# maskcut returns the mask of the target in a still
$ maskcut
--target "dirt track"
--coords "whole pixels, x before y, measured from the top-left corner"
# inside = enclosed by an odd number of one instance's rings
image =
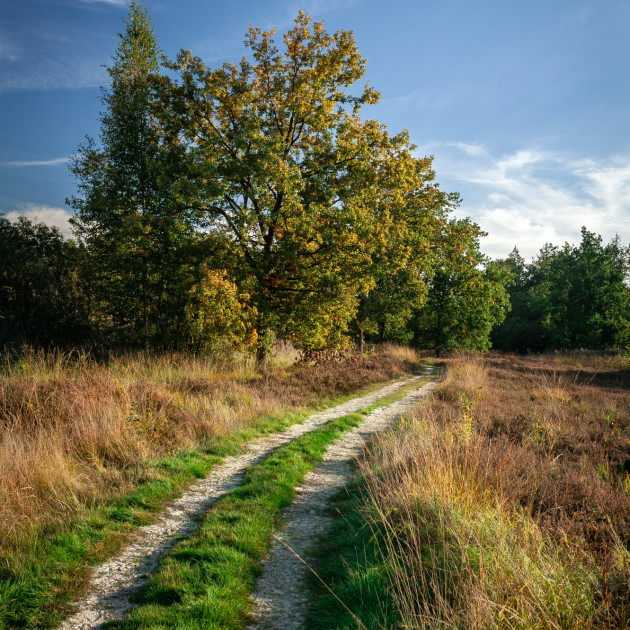
[[[331,497],[341,489],[353,475],[355,458],[360,455],[366,443],[378,433],[386,429],[415,406],[437,386],[435,380],[392,404],[378,409],[371,413],[361,425],[351,430],[329,447],[323,461],[307,476],[298,490],[298,497],[283,515],[287,523],[285,528],[277,537],[268,556],[263,564],[263,574],[259,580],[253,596],[256,603],[255,620],[249,630],[297,630],[304,627],[304,616],[308,606],[309,598],[307,585],[308,569],[304,562],[311,564],[313,551],[319,539],[324,536],[332,521],[327,509]]]
[[[86,595],[76,603],[77,612],[60,625],[58,630],[83,630],[100,628],[105,622],[122,617],[131,606],[128,598],[145,584],[160,559],[183,537],[189,536],[197,527],[198,519],[217,499],[241,485],[244,470],[260,461],[276,448],[321,426],[330,420],[369,406],[381,398],[395,392],[403,386],[423,378],[425,374],[388,385],[368,395],[359,397],[311,416],[303,423],[292,426],[285,431],[267,436],[248,443],[243,454],[227,458],[205,478],[196,482],[158,516],[154,524],[139,529],[130,544],[117,555],[96,569]],[[373,433],[386,427],[417,401],[420,395],[416,391],[397,403],[377,410],[367,418],[361,427],[350,432],[339,442],[332,446],[321,468],[310,475],[303,494],[296,502],[296,506],[304,505],[305,497],[312,497],[314,509],[320,513],[326,499],[351,473],[351,460],[360,450],[363,444]],[[259,591],[260,610],[267,610],[270,614],[259,612],[261,623],[274,613],[279,605],[274,599],[271,592]],[[323,485],[331,483],[331,492],[312,492],[307,489],[317,485],[318,475],[331,466],[330,477],[321,477]],[[271,561],[264,566],[271,567],[278,553],[274,549]],[[300,627],[293,625],[259,626],[287,628]],[[340,457],[336,473],[333,464]],[[283,609],[292,608],[289,601]],[[260,585],[266,584],[264,575]]]

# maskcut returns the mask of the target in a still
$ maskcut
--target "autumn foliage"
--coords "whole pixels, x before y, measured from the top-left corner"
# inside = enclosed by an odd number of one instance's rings
[[[162,61],[148,13],[132,1],[103,99],[100,142],[89,139],[79,150],[72,167],[78,182],[78,195],[73,198],[75,236],[86,248],[86,271],[93,297],[89,318],[95,338],[106,345],[144,346],[145,350],[173,348],[212,349],[253,348],[262,364],[279,336],[310,352],[346,346],[351,336],[410,341],[436,272],[452,273],[446,248],[456,252],[458,239],[477,252],[469,265],[485,264],[478,252],[479,228],[470,222],[458,223],[448,216],[459,203],[457,194],[444,193],[436,182],[431,157],[419,156],[406,131],[391,134],[383,124],[362,115],[366,107],[379,101],[380,94],[367,83],[358,88],[366,67],[350,30],[331,34],[302,11],[283,37],[251,26],[245,38],[246,57],[214,68],[184,49],[172,61]],[[503,316],[504,296],[499,282],[484,298],[495,305],[486,312],[488,327]],[[471,330],[470,347],[484,348],[487,330]],[[436,248],[445,239],[454,244]]]

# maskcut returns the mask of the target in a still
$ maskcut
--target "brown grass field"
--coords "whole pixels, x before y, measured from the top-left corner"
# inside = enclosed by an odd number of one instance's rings
[[[126,492],[148,474],[147,462],[182,450],[199,448],[218,437],[229,435],[256,424],[260,419],[315,404],[409,372],[416,367],[417,357],[410,350],[387,346],[367,360],[353,358],[324,365],[293,365],[294,353],[287,351],[276,356],[266,374],[257,373],[251,357],[223,360],[179,354],[143,360],[139,355],[122,355],[98,362],[77,353],[28,352],[18,361],[6,359],[0,367],[0,545],[4,556],[12,547],[27,546],[45,529],[53,531],[82,510],[108,497]]]
[[[361,465],[367,482],[370,525],[378,531],[396,605],[405,628],[630,628],[630,361],[621,357],[603,354],[575,353],[524,357],[493,355],[484,357],[460,356],[445,360],[450,372],[434,398],[379,442]]]
[[[403,628],[597,628],[630,628],[630,360],[611,354],[573,353],[520,357],[506,355],[456,356],[444,360],[449,373],[434,396],[376,442],[360,463],[368,499],[365,515],[380,544],[392,596]],[[318,365],[293,365],[294,354],[278,354],[266,375],[257,373],[250,357],[222,360],[174,354],[145,361],[136,355],[124,355],[97,362],[79,354],[28,353],[19,361],[5,361],[0,372],[0,572],[24,561],[19,549],[39,548],[39,538],[60,531],[99,502],[127,493],[152,475],[151,461],[206,446],[270,418],[407,373],[418,365],[418,355],[404,348],[386,347],[367,360],[355,358]],[[28,560],[34,567],[32,579],[37,582],[37,562]]]

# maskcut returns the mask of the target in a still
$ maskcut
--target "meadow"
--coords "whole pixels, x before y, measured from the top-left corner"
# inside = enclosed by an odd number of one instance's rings
[[[308,628],[599,628],[630,628],[630,361],[621,354],[576,352],[521,356],[502,354],[454,354],[440,361],[447,367],[446,377],[433,395],[371,444],[358,463],[358,476],[331,506],[335,529],[321,542]],[[0,479],[0,627],[53,627],[68,610],[69,601],[86,585],[91,566],[117,552],[136,528],[151,521],[164,503],[250,439],[301,421],[312,410],[418,369],[420,356],[407,348],[385,346],[369,356],[337,356],[335,360],[295,362],[297,355],[290,347],[278,351],[264,374],[251,356],[215,357],[174,354],[146,359],[135,353],[97,359],[78,353],[25,352],[19,360],[6,358],[0,374],[0,464],[4,473]],[[264,485],[283,496],[270,499],[275,516],[256,535],[266,542],[254,555],[262,557],[282,505],[288,505],[296,480]],[[320,447],[316,433],[277,453],[295,463],[298,451],[306,463]],[[221,503],[187,545],[202,544],[222,509],[233,510],[237,495]],[[230,598],[230,623],[238,625],[249,605],[245,590],[236,608]],[[257,569],[248,565],[234,579],[251,585]],[[259,474],[286,475],[271,457]],[[243,492],[245,520],[251,517],[247,487]],[[172,578],[177,553],[167,563]],[[191,586],[182,578],[182,593]],[[157,586],[165,569],[153,579]]]
[[[112,555],[138,526],[150,522],[166,501],[214,467],[224,455],[236,453],[244,441],[302,420],[311,412],[373,385],[417,370],[419,357],[407,349],[388,346],[368,357],[344,357],[331,362],[298,362],[291,347],[279,350],[263,374],[249,355],[222,358],[184,354],[164,354],[147,360],[140,354],[119,354],[97,360],[79,352],[25,351],[19,359],[6,358],[0,370],[0,564],[0,625],[49,627],[88,580],[90,566]]]
[[[360,463],[361,481],[340,497],[334,509],[339,517],[337,531],[323,546],[318,572],[347,608],[324,589],[311,614],[312,627],[491,628],[628,628],[630,622],[630,364],[617,355],[576,352],[515,357],[510,355],[460,356],[447,359],[448,377],[433,397],[377,442]]]

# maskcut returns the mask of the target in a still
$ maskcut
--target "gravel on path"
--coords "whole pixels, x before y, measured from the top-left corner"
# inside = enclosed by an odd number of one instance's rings
[[[435,389],[438,381],[433,381],[392,404],[376,409],[357,427],[346,433],[329,447],[323,459],[297,489],[298,495],[295,502],[282,513],[287,525],[273,543],[270,553],[263,562],[263,571],[253,594],[255,609],[249,630],[300,630],[304,628],[306,612],[309,604],[308,574],[309,570],[305,562],[312,566],[315,547],[325,535],[333,520],[327,509],[331,498],[342,489],[353,476],[355,459],[361,454],[366,443],[378,433],[388,428]]]
[[[117,555],[97,568],[94,572],[87,592],[75,605],[77,612],[63,622],[57,630],[91,630],[100,628],[108,621],[122,618],[131,606],[130,597],[146,584],[159,561],[183,537],[188,537],[197,528],[200,516],[204,514],[217,499],[233,490],[242,484],[244,471],[260,461],[275,449],[319,427],[334,418],[341,417],[366,407],[406,385],[426,376],[426,372],[421,375],[395,382],[364,396],[358,397],[310,416],[302,423],[293,425],[284,431],[256,439],[246,444],[244,454],[227,457],[204,478],[196,482],[177,499],[170,503],[158,516],[154,524],[140,528],[126,547]]]

